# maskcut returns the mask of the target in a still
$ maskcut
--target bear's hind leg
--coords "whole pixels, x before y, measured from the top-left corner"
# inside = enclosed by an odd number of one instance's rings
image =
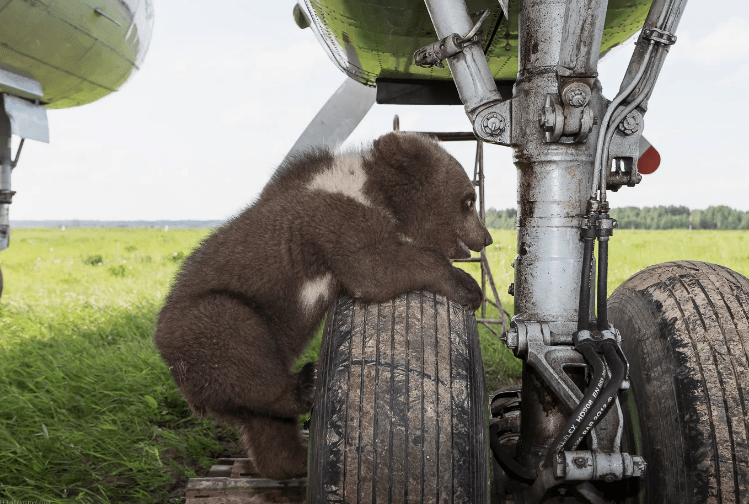
[[[314,378],[314,365],[305,367],[300,373],[293,373],[290,368],[293,357],[282,345],[277,328],[272,327],[249,306],[234,298],[219,293],[188,303],[165,307],[160,318],[156,339],[163,356],[172,370],[175,380],[195,412],[210,414],[233,423],[240,423],[246,414],[257,413],[268,416],[293,418],[311,409]]]
[[[260,475],[271,479],[280,480],[298,477],[306,477],[307,465],[307,442],[302,436],[295,419],[257,416],[250,416],[240,425],[241,441],[242,446],[251,458],[257,471]]]

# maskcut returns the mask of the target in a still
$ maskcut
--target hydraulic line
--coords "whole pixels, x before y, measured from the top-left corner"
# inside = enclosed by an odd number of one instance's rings
[[[564,447],[565,450],[575,450],[579,444],[593,427],[601,420],[609,407],[615,400],[626,374],[626,367],[616,349],[617,342],[610,340],[603,342],[603,350],[604,356],[611,372],[611,378],[601,394],[596,399],[590,409],[590,414],[586,416],[588,420],[584,428],[577,430],[567,441]]]
[[[646,69],[655,43],[651,40],[642,64],[634,78],[626,88],[616,96],[607,109],[602,122],[602,129],[599,133],[596,150],[596,155],[594,169],[594,177],[591,198],[595,199],[599,188],[602,171],[604,152],[604,141],[609,128],[611,117],[618,106],[635,88],[639,84],[640,80]],[[602,192],[605,196],[605,185]]]
[[[608,236],[603,236],[598,238],[598,250],[597,305],[597,324],[600,331],[608,330],[609,326],[607,312],[607,283],[608,261],[608,247],[609,241]]]
[[[656,48],[655,41],[651,38],[641,64],[632,80],[626,88],[620,92],[610,104],[605,113],[597,143],[594,170],[594,179],[591,197],[595,197],[597,190],[600,190],[600,198],[601,202],[606,202],[606,185],[607,155],[611,139],[617,126],[623,118],[642,102],[648,94],[654,82],[649,82],[641,92],[632,101],[634,105],[630,104],[612,120],[613,113],[623,100],[627,98],[640,83],[643,75],[650,65],[654,50]],[[670,18],[669,14],[675,6],[675,2],[668,2],[663,9],[655,26],[657,28],[663,26],[665,20]]]
[[[593,377],[583,396],[574,412],[570,416],[564,427],[548,448],[545,464],[551,467],[553,455],[563,450],[568,441],[580,427],[587,415],[595,404],[594,398],[598,397],[604,384],[605,367],[603,362],[596,352],[592,342],[584,342],[578,345],[578,349],[583,355],[586,361],[594,369]]]

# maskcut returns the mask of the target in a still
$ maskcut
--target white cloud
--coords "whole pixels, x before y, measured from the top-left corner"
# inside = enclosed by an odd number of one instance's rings
[[[692,59],[705,64],[716,64],[747,57],[749,56],[749,21],[742,18],[732,17],[717,26],[712,32],[701,38],[693,38],[692,34],[688,32],[683,35],[677,34],[679,38],[671,51],[676,59]]]

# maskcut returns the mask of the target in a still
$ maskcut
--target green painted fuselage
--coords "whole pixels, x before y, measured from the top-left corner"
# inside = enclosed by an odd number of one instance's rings
[[[312,16],[313,27],[337,65],[350,76],[363,83],[374,86],[376,79],[452,79],[448,67],[419,68],[413,64],[413,51],[438,40],[423,0],[303,0]],[[468,13],[476,13],[484,9],[490,9],[491,14],[482,26],[482,32],[487,36],[482,44],[495,80],[515,80],[518,69],[518,0],[511,0],[509,4],[509,19],[504,18],[498,0],[466,0]],[[626,40],[641,28],[652,0],[609,0],[601,51],[604,52]]]
[[[44,96],[39,100],[48,108],[60,108],[76,106],[91,102],[118,89],[138,68],[144,57],[150,41],[153,23],[153,12],[151,0],[0,0],[0,69],[33,79],[41,84]],[[5,89],[0,84],[0,92],[13,92]]]

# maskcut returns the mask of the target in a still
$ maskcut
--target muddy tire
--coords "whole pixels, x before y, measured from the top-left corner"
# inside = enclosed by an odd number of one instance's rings
[[[624,351],[630,362],[631,389],[624,396],[627,450],[644,456],[647,463],[646,478],[629,481],[631,502],[700,504],[748,502],[749,498],[749,448],[747,444],[749,425],[749,279],[726,268],[708,263],[680,261],[656,265],[639,272],[617,288],[608,301],[610,322],[621,331]]]
[[[483,369],[475,319],[469,310],[431,293],[410,293],[388,303],[365,305],[340,297],[329,312],[323,336],[310,435],[309,503],[341,502],[362,503],[419,503],[432,502],[469,503],[487,502],[489,465]]]

